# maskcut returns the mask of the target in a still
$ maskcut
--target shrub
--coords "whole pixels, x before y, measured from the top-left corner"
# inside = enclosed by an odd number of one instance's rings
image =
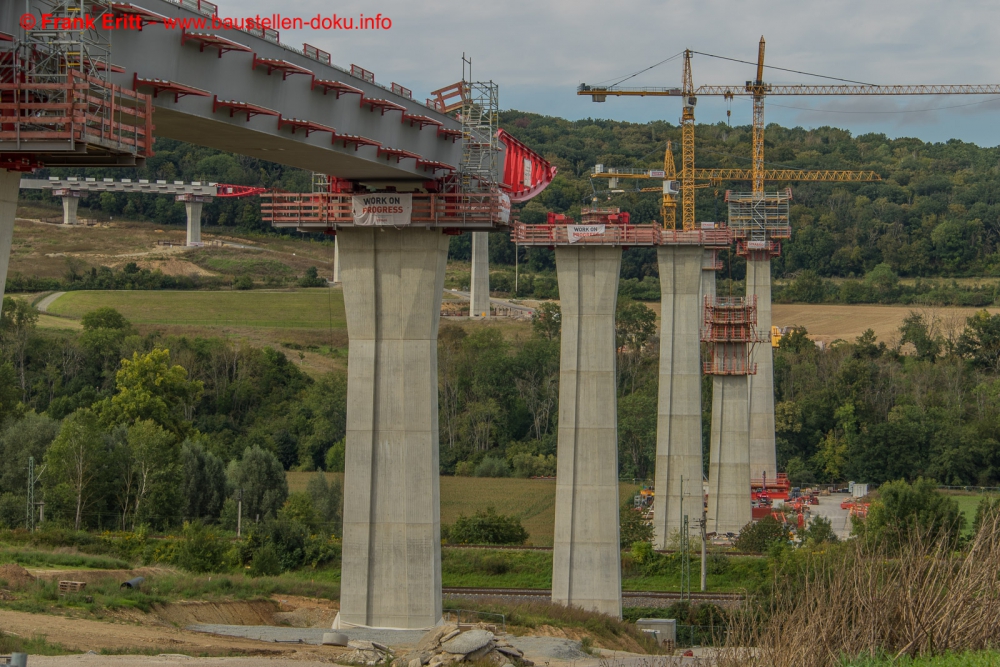
[[[935,480],[919,478],[911,484],[901,480],[885,484],[879,489],[877,499],[870,506],[867,518],[862,522],[855,523],[854,532],[876,542],[882,542],[892,547],[898,547],[917,534],[931,540],[936,540],[942,535],[948,535],[953,545],[957,542],[966,521],[956,501],[937,492]]]
[[[786,528],[769,514],[762,520],[747,524],[740,532],[734,543],[736,550],[748,553],[756,553],[761,554],[767,552],[773,544],[788,540],[788,534]]]
[[[482,477],[499,478],[510,476],[510,470],[508,464],[504,459],[491,457],[485,457],[475,469],[475,477]]]
[[[497,514],[495,508],[491,506],[484,511],[477,511],[473,517],[460,516],[453,525],[446,529],[447,538],[451,543],[462,544],[481,544],[514,545],[522,544],[528,539],[528,531],[522,526],[519,516]]]
[[[327,279],[318,276],[318,272],[316,266],[312,266],[307,268],[303,277],[298,280],[298,285],[301,287],[323,287],[327,286]]]
[[[457,476],[472,477],[475,471],[475,464],[471,461],[461,461],[456,464],[455,475]]]
[[[176,556],[176,564],[181,567],[193,573],[213,573],[227,570],[227,544],[199,521],[185,524],[183,531],[183,539],[180,543]]]
[[[282,570],[280,561],[276,549],[273,544],[266,544],[256,551],[251,562],[249,572],[252,577],[271,576],[276,576],[280,574]]]
[[[654,535],[653,526],[645,521],[640,511],[634,507],[630,501],[626,501],[622,506],[620,512],[620,543],[623,550],[632,547],[633,543],[642,542],[651,543]]]
[[[556,457],[553,455],[534,455],[527,453],[520,453],[513,456],[512,460],[514,476],[523,478],[536,477],[551,477],[556,475]]]
[[[242,275],[237,277],[233,283],[233,287],[238,290],[249,290],[253,289],[254,285],[253,281],[251,277],[247,275]]]

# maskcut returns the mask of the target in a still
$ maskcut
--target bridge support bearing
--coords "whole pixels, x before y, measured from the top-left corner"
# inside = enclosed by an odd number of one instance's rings
[[[622,247],[600,246],[557,246],[555,250],[562,314],[558,432],[558,453],[553,566],[552,601],[621,617],[621,602],[617,436],[615,315]]]
[[[746,377],[741,375],[715,375],[713,379],[713,395],[708,504],[708,532],[727,533],[737,533],[752,520],[751,512],[748,407],[746,391]]]
[[[63,224],[70,225],[74,225],[78,224],[78,219],[77,215],[80,198],[79,194],[74,195],[65,195],[61,197],[63,210]]]
[[[769,253],[751,251],[747,258],[747,296],[756,296],[758,331],[763,342],[753,347],[750,362],[757,364],[756,375],[748,375],[748,386],[750,410],[750,477],[757,480],[764,475],[772,481],[776,478],[776,455],[774,405],[773,354],[770,341],[771,319],[771,262]]]
[[[438,230],[354,229],[339,229],[349,343],[345,493],[340,625],[425,629],[442,620],[440,522],[437,339],[449,238]]]
[[[653,522],[656,548],[665,549],[682,528],[682,511],[690,517],[690,531],[701,517],[703,498],[700,329],[702,313],[700,294],[702,279],[703,248],[698,246],[659,246],[657,250],[661,288],[661,325],[654,510]]]
[[[203,206],[203,202],[197,201],[186,201],[185,206],[187,218],[187,239],[186,246],[201,245],[201,218]]]
[[[489,232],[472,232],[470,296],[470,317],[481,318],[490,318],[489,260],[488,247]]]
[[[14,228],[21,173],[19,172],[0,169],[0,305],[4,295]]]

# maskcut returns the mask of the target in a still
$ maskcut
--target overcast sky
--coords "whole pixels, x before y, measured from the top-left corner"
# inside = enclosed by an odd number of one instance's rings
[[[573,119],[590,117],[637,121],[662,119],[676,124],[681,109],[677,98],[611,98],[599,105],[574,94],[579,83],[613,82],[688,49],[755,62],[760,35],[767,39],[766,64],[875,84],[1000,83],[1000,41],[994,37],[1000,21],[1000,3],[983,0],[825,0],[700,0],[692,2],[641,0],[504,0],[500,2],[441,0],[282,0],[218,0],[220,17],[280,13],[291,16],[383,14],[392,18],[389,31],[282,31],[281,41],[296,47],[306,42],[331,52],[336,64],[346,67],[354,63],[374,72],[379,83],[400,82],[422,100],[430,91],[461,79],[461,53],[472,56],[475,80],[492,79],[500,84],[500,106]],[[1000,96],[921,96],[880,98],[773,97],[767,101],[766,120],[788,126],[838,126],[857,134],[873,131],[940,142],[956,138],[986,146],[1000,145]],[[693,62],[694,84],[738,84],[752,78],[754,67],[697,55]],[[625,85],[680,86],[680,57],[627,81]],[[726,120],[726,103],[708,97],[698,100],[697,121],[711,123]],[[764,78],[771,83],[824,83],[821,79],[769,69]],[[732,101],[732,124],[749,124],[752,106],[746,98]]]

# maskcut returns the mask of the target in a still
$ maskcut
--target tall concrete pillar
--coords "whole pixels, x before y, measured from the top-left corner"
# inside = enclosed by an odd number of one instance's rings
[[[339,245],[339,241],[335,235],[334,240],[335,243],[334,252],[333,283],[341,283],[340,268]]]
[[[70,225],[74,225],[78,224],[77,212],[80,199],[79,194],[74,195],[70,194],[61,196],[64,217],[63,220],[63,224]]]
[[[682,511],[692,518],[689,526],[694,526],[694,519],[700,519],[703,499],[702,492],[703,467],[702,458],[701,369],[700,344],[701,304],[700,298],[704,249],[697,246],[660,246],[657,250],[661,288],[661,323],[654,508],[653,521],[656,548],[665,549],[682,528]]]
[[[748,405],[746,398],[746,378],[741,375],[714,375],[713,382],[712,426],[710,440],[709,488],[708,499],[708,531],[721,534],[738,532],[751,521],[749,426]]]
[[[716,269],[718,257],[718,251],[713,249],[706,249],[704,252],[704,258],[702,267],[701,288],[701,296],[700,303],[704,303],[704,298],[707,296],[713,298],[716,296]]]
[[[622,251],[620,247],[596,246],[559,246],[555,249],[562,320],[558,428],[558,454],[553,561],[552,601],[621,617],[621,607],[615,333],[614,322]]]
[[[17,203],[21,173],[19,172],[0,169],[0,303],[1,305],[5,290],[5,283],[8,271],[10,254],[15,223]]]
[[[490,291],[489,287],[488,232],[472,232],[470,296],[470,317],[490,317]]]
[[[766,341],[754,346],[751,356],[751,363],[757,363],[757,374],[748,376],[748,386],[750,410],[750,478],[759,479],[766,473],[767,479],[776,479],[776,453],[774,411],[773,356],[770,341],[771,317],[771,295],[770,254],[752,250],[747,259],[747,296],[757,296],[757,326],[760,336]]]
[[[432,627],[442,620],[442,591],[441,587],[437,336],[449,238],[437,229],[339,229],[346,315],[349,339],[345,490],[340,626],[358,625],[379,627],[420,628]]]
[[[186,201],[185,206],[187,218],[187,246],[201,244],[201,218],[203,202],[199,201]]]

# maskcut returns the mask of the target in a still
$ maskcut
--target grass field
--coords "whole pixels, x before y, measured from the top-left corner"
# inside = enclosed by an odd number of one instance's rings
[[[971,535],[972,524],[974,520],[979,503],[988,494],[983,494],[967,492],[947,492],[945,493],[957,502],[960,510],[964,515],[966,519],[966,524],[964,532]]]
[[[972,651],[959,653],[950,653],[942,656],[911,658],[907,656],[897,659],[893,655],[882,658],[869,658],[843,662],[843,667],[997,667],[1000,663],[1000,652],[994,651]]]
[[[343,329],[346,325],[342,290],[337,289],[315,288],[290,291],[81,291],[67,292],[48,307],[51,313],[75,318],[101,307],[114,307],[135,324],[265,327],[282,328],[326,328]]]
[[[463,514],[468,516],[492,506],[500,513],[518,515],[529,534],[528,544],[535,546],[552,546],[555,514],[555,481],[511,478],[482,478],[442,476],[440,480],[441,508],[441,524],[451,524]],[[308,480],[316,473],[300,472],[287,472],[290,492],[305,490]],[[621,501],[631,498],[639,490],[637,485],[622,482],[619,489]],[[342,477],[342,473],[326,473],[329,477],[338,476]]]

